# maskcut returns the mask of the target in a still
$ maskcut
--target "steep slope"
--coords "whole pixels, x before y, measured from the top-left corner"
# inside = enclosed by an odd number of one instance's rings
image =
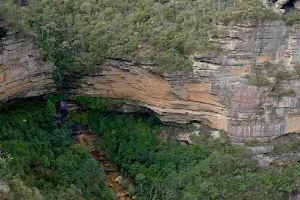
[[[4,101],[12,98],[21,97],[39,96],[56,90],[55,82],[52,74],[54,69],[53,65],[43,62],[33,44],[32,40],[27,40],[15,38],[15,35],[11,33],[0,41],[0,101]]]
[[[214,128],[227,131],[233,142],[242,142],[248,139],[268,140],[284,134],[300,130],[300,119],[299,110],[300,106],[299,79],[295,78],[289,78],[285,80],[285,76],[279,76],[283,72],[287,74],[293,74],[295,69],[300,65],[300,25],[288,26],[282,21],[267,21],[257,24],[218,25],[210,36],[212,42],[220,44],[223,50],[223,54],[199,55],[194,55],[189,58],[193,63],[193,72],[189,73],[165,74],[158,73],[151,64],[138,64],[134,62],[117,59],[110,59],[100,66],[97,73],[91,73],[78,80],[78,88],[70,90],[71,94],[99,97],[122,98],[128,100],[127,104],[145,107],[152,110],[165,122],[187,123],[194,120],[202,121]],[[11,35],[2,41],[1,67],[0,76],[0,100],[5,101],[10,98],[36,96],[56,91],[53,76],[54,68],[42,62],[30,41],[18,40]],[[246,77],[260,77],[263,73],[268,84],[251,83]],[[267,62],[272,67],[268,70],[256,72],[255,67],[263,67]],[[280,92],[275,89],[280,87]]]
[[[245,76],[252,73],[254,66],[271,63],[275,75],[268,75],[271,82],[275,80],[277,75],[283,71],[287,73],[292,73],[293,69],[300,65],[300,39],[299,35],[300,29],[298,25],[291,27],[286,26],[283,21],[273,21],[255,25],[246,24],[233,26],[220,26],[211,39],[221,45],[225,53],[221,55],[195,55],[190,58],[193,62],[193,74],[159,75],[151,72],[151,65],[137,65],[130,62],[110,60],[102,67],[99,73],[90,74],[79,81],[80,87],[72,92],[75,94],[102,97],[121,98],[138,100],[140,105],[155,111],[160,117],[162,121],[167,121],[181,123],[186,123],[193,120],[206,121],[210,126],[227,131],[234,142],[242,142],[247,139],[253,139],[268,140],[284,134],[300,130],[299,101],[300,95],[298,89],[300,82],[296,79],[284,81],[284,90],[294,91],[293,95],[287,95],[283,94],[279,97],[274,97],[270,95],[268,86],[260,87],[249,84]],[[272,87],[277,87],[275,82]]]

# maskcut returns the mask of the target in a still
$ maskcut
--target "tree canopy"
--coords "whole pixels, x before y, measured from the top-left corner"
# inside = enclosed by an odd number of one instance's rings
[[[129,0],[116,0],[112,1],[106,0],[79,0],[75,1],[67,0],[55,0],[47,1],[31,0],[18,2],[20,6],[13,5],[10,0],[5,0],[6,3],[2,5],[6,17],[12,22],[25,23],[34,34],[38,45],[44,50],[44,59],[53,61],[59,67],[63,69],[71,69],[77,71],[92,70],[108,58],[130,60],[137,63],[146,62],[154,63],[157,69],[168,72],[177,71],[191,71],[191,63],[188,58],[192,54],[216,53],[220,51],[219,46],[209,41],[209,33],[219,23],[228,23],[245,20],[256,21],[278,17],[269,10],[263,7],[259,0],[230,0],[226,1],[214,0],[182,0],[178,1],[146,0],[133,1]],[[15,8],[14,13],[20,13],[24,15],[10,15]]]
[[[0,161],[0,182],[4,182],[8,184],[10,190],[5,199],[35,199],[39,200],[44,199],[58,199],[63,200],[76,199],[80,200],[85,199],[101,199],[106,200],[113,199],[112,192],[104,183],[104,171],[98,162],[89,154],[88,149],[83,146],[73,145],[68,131],[66,127],[58,128],[55,123],[56,107],[50,100],[46,101],[36,101],[24,102],[4,107],[0,110],[0,144],[1,148]]]
[[[101,136],[101,148],[108,153],[110,161],[121,168],[135,186],[133,193],[141,199],[164,200],[202,200],[223,199],[234,200],[247,199],[251,200],[270,199],[287,199],[290,193],[296,191],[298,185],[300,180],[299,163],[293,163],[287,166],[274,166],[267,168],[258,168],[257,164],[245,150],[245,147],[240,145],[232,145],[227,142],[223,142],[211,139],[208,134],[204,132],[198,137],[194,138],[195,145],[181,146],[177,143],[171,140],[172,134],[168,135],[169,139],[166,141],[160,141],[158,134],[162,132],[166,127],[162,126],[158,123],[153,123],[153,116],[133,114],[125,114],[103,111],[102,106],[98,104],[100,100],[96,98],[86,97],[77,97],[77,101],[86,106],[85,112],[71,112],[66,120],[70,123],[78,123],[83,122],[95,133]]]

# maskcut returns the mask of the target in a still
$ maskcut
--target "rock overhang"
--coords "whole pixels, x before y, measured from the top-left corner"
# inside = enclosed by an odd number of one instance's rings
[[[193,63],[193,73],[188,74],[164,75],[151,72],[151,65],[145,64],[137,65],[133,62],[121,60],[108,60],[99,68],[99,72],[86,75],[78,80],[77,87],[70,89],[68,93],[76,95],[129,99],[128,105],[148,108],[156,113],[163,122],[187,123],[191,121],[202,121],[215,128],[227,131],[232,141],[237,142],[243,142],[249,139],[269,140],[281,135],[300,130],[300,95],[298,90],[300,83],[297,79],[287,83],[296,92],[295,96],[287,96],[280,99],[270,98],[266,92],[266,88],[262,88],[247,84],[245,76],[251,73],[253,65],[259,65],[267,62],[277,65],[281,65],[288,70],[300,65],[300,26],[289,27],[282,21],[268,21],[252,26],[231,26],[225,28],[229,29],[228,34],[216,34],[212,41],[221,44],[225,52],[214,55],[194,55],[190,57]],[[20,41],[13,38],[5,40],[2,45],[6,51],[0,56],[0,100],[5,100],[17,97],[24,97],[44,95],[56,91],[58,87],[55,83],[53,73],[55,69],[41,60],[33,45],[30,41]],[[224,27],[215,27],[221,31]],[[256,116],[258,120],[253,120]]]

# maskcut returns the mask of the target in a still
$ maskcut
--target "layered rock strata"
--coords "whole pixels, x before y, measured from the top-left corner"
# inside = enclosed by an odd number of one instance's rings
[[[270,89],[266,86],[260,87],[250,85],[245,76],[253,73],[254,66],[270,63],[273,71],[286,71],[290,73],[300,65],[300,26],[287,27],[283,21],[273,21],[252,25],[247,23],[243,24],[227,26],[218,25],[211,35],[211,40],[223,49],[223,54],[197,55],[189,56],[193,63],[193,71],[188,74],[161,74],[155,71],[152,64],[138,64],[130,61],[118,60],[109,60],[99,67],[98,72],[89,74],[78,80],[78,87],[69,91],[71,94],[98,97],[106,97],[128,99],[126,108],[131,110],[136,107],[149,109],[155,112],[160,119],[165,122],[187,123],[193,121],[200,121],[214,128],[227,131],[233,142],[243,142],[250,139],[269,140],[290,132],[296,132],[300,130],[300,80],[296,79],[282,80],[281,88],[288,90],[290,95],[283,95],[279,97],[272,97],[269,93]],[[5,101],[12,98],[43,95],[57,90],[53,77],[54,68],[41,61],[32,44],[28,41],[17,40],[11,36],[2,41],[0,59],[0,100]],[[276,86],[276,76],[266,74],[269,82]]]
[[[108,60],[98,73],[91,74],[79,80],[80,87],[72,92],[76,94],[100,97],[120,98],[136,100],[128,104],[134,104],[151,109],[159,116],[162,121],[181,123],[187,123],[191,121],[202,121],[214,128],[227,131],[233,142],[243,142],[249,139],[268,140],[290,132],[300,131],[300,90],[299,92],[300,80],[294,80],[285,83],[289,89],[295,91],[295,95],[276,98],[270,97],[266,87],[257,87],[248,84],[244,76],[250,73],[253,66],[268,62],[280,69],[292,71],[295,67],[300,66],[300,26],[287,27],[283,21],[272,21],[253,26],[249,25],[240,25],[227,27],[223,26],[218,26],[211,39],[222,47],[224,51],[223,55],[194,55],[189,58],[193,61],[193,74],[158,74],[153,71],[151,65],[143,64],[138,65],[129,61],[113,60]]]
[[[10,34],[4,38],[0,42],[0,101],[5,101],[14,98],[21,98],[41,95],[56,91],[56,85],[53,76],[54,67],[53,66],[42,61],[32,42],[29,40],[17,39],[14,34]]]

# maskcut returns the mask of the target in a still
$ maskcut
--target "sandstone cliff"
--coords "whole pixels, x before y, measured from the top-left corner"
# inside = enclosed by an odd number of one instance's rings
[[[249,85],[243,76],[250,73],[253,66],[268,62],[281,69],[292,71],[296,66],[300,66],[300,27],[296,25],[292,27],[286,26],[282,20],[281,21],[267,22],[253,26],[248,24],[227,27],[220,25],[212,36],[213,41],[220,44],[224,50],[222,55],[194,55],[189,58],[193,61],[193,74],[159,75],[150,70],[152,66],[144,64],[138,65],[130,62],[114,60],[108,60],[98,73],[91,74],[79,80],[80,87],[72,92],[76,94],[100,97],[122,98],[136,100],[138,105],[148,108],[157,113],[161,120],[180,123],[186,123],[193,120],[204,121],[213,128],[225,130],[234,142],[242,142],[247,139],[268,140],[284,134],[300,130],[300,124],[299,105],[300,95],[298,88],[300,83],[297,79],[284,83],[295,92],[295,95],[278,98],[273,98],[266,92],[268,88]]]
[[[286,71],[293,72],[294,68],[300,65],[300,26],[287,27],[283,21],[273,21],[254,25],[246,24],[224,26],[218,25],[211,35],[211,40],[223,47],[223,53],[214,55],[193,55],[189,58],[193,61],[193,72],[186,74],[160,74],[156,72],[151,64],[137,64],[129,61],[119,60],[107,60],[97,73],[92,73],[78,80],[78,87],[69,91],[76,95],[85,95],[97,97],[123,98],[128,100],[127,105],[143,107],[153,110],[164,122],[187,123],[191,121],[202,121],[214,128],[227,131],[233,142],[242,142],[248,139],[268,140],[290,132],[300,131],[300,91],[298,91],[300,80],[295,79],[282,82],[283,87],[294,91],[293,95],[284,95],[279,98],[270,96],[268,87],[259,87],[250,85],[245,78],[245,74],[251,74],[254,66],[269,62],[274,66],[274,71]],[[17,40],[13,38],[7,38],[2,45],[3,51],[0,57],[1,64],[0,73],[0,101],[16,97],[24,97],[41,95],[55,90],[52,74],[53,69],[50,65],[46,65],[36,56],[36,52],[30,42]],[[271,73],[268,80],[276,85],[275,79]]]
[[[38,54],[31,40],[27,40],[15,38],[15,35],[11,33],[0,41],[0,101],[5,101],[12,98],[37,96],[45,94],[56,91],[56,86],[55,82],[53,78],[53,72],[54,68],[52,65],[44,63]]]

